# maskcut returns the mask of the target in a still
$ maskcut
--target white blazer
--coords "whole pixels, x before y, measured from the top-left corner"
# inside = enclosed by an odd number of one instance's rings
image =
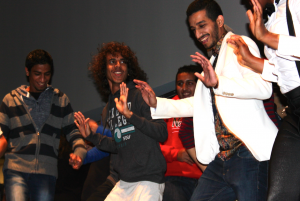
[[[271,83],[263,80],[260,75],[245,67],[239,66],[236,56],[233,52],[233,48],[226,43],[227,38],[231,36],[231,31],[225,37],[222,44],[215,70],[219,80],[218,88],[214,89],[217,108],[224,124],[238,138],[245,143],[245,144],[257,160],[262,161],[270,159],[271,151],[277,132],[277,128],[268,116],[264,108],[262,100],[267,99],[272,95],[272,87]],[[194,125],[194,135],[197,158],[201,163],[206,164],[211,162],[219,152],[219,145],[216,137],[210,90],[199,80],[198,80],[194,96],[189,98],[177,100],[173,100],[161,98],[157,98],[157,108],[151,108],[152,119],[178,117],[193,117]],[[253,55],[260,57],[259,51],[256,45],[250,38],[243,36],[244,41],[248,44],[250,50]],[[213,63],[215,58],[213,56],[209,62]]]

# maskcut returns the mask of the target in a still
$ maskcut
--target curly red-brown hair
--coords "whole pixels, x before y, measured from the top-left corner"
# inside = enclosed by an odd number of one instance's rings
[[[118,52],[126,61],[128,71],[128,75],[126,81],[126,82],[131,81],[134,79],[138,79],[140,80],[147,81],[147,74],[141,69],[139,65],[138,60],[134,52],[128,46],[123,43],[115,42],[108,42],[110,43],[105,43],[100,47],[98,47],[98,54],[94,55],[91,63],[89,69],[102,98],[107,103],[110,92],[111,93],[107,78],[107,67],[106,58],[107,54],[111,54],[115,57]]]

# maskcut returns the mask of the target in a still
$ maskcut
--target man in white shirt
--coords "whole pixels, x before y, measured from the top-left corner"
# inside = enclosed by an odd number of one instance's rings
[[[257,72],[266,80],[276,82],[280,87],[281,92],[288,98],[288,103],[287,116],[282,124],[273,147],[270,164],[270,172],[268,200],[300,200],[300,175],[299,171],[300,159],[299,149],[300,145],[299,121],[300,111],[300,83],[299,70],[297,70],[297,65],[300,69],[300,53],[299,49],[300,45],[300,1],[296,0],[259,0],[249,0],[253,6],[253,12],[249,10],[247,14],[250,20],[250,28],[254,36],[259,40],[265,44],[265,54],[268,60],[261,59],[256,57],[249,52],[247,46],[239,36],[232,36],[228,41],[235,49],[235,54],[237,55],[238,61],[241,65],[245,65]],[[268,8],[274,6],[274,12],[270,14],[265,25],[263,23],[263,8]],[[291,27],[287,24],[287,18],[289,11],[293,23]],[[296,37],[289,34],[293,27]]]
[[[199,77],[194,97],[177,100],[171,100],[156,98],[154,92],[146,83],[137,81],[145,101],[152,107],[152,118],[194,117],[194,134],[197,159],[204,164],[209,164],[199,180],[191,200],[266,200],[267,194],[267,176],[268,162],[277,130],[275,126],[267,115],[261,100],[269,98],[272,92],[271,83],[263,80],[260,75],[240,65],[231,47],[227,45],[226,40],[233,34],[224,30],[224,18],[220,7],[214,0],[200,0],[192,2],[187,11],[188,20],[191,29],[200,43],[207,49],[212,49],[213,55],[210,61],[198,53],[192,56],[193,60],[203,67],[204,75],[195,74]],[[259,51],[255,43],[247,37],[242,37],[251,48],[251,53],[259,57]]]

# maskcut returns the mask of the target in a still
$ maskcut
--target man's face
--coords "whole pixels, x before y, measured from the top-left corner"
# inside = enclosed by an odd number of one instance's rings
[[[107,77],[111,90],[116,87],[118,90],[121,83],[126,81],[128,72],[126,61],[121,55],[122,54],[117,53],[114,57],[112,54],[108,54],[106,55],[107,69]]]
[[[209,49],[215,46],[221,37],[219,33],[219,28],[216,22],[212,21],[211,19],[207,17],[206,13],[206,9],[193,13],[189,18],[189,23],[190,27],[198,41],[207,49]]]
[[[195,86],[196,88],[195,75],[192,73],[187,73],[186,72],[178,74],[176,82],[176,87],[177,93],[180,99],[189,97],[194,96]]]
[[[52,73],[51,72],[51,66],[48,64],[37,64],[32,67],[30,73],[27,67],[25,67],[26,76],[28,76],[29,80],[29,86],[30,84],[29,91],[32,92],[39,93],[44,91],[46,89],[49,82],[51,78]]]

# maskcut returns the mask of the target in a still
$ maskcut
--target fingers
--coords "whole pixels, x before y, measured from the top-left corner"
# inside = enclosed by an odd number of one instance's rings
[[[120,85],[120,96],[123,95],[127,97],[128,95],[128,93],[129,89],[127,88],[125,83],[123,81]]]
[[[88,118],[84,121],[86,122],[84,123],[90,125],[88,123],[90,119],[91,118]]]
[[[69,160],[69,164],[74,168],[72,169],[79,169],[82,164],[82,159],[78,156],[72,153],[71,152]]]
[[[155,93],[151,87],[147,88],[149,87],[145,87],[140,90],[143,92],[145,92],[149,94],[149,96],[153,96],[152,95],[156,96]]]
[[[69,160],[69,164],[73,166],[75,164],[75,160],[76,156],[72,153],[71,152]]]
[[[253,14],[251,10],[248,10],[246,13],[251,24],[252,23],[254,22],[254,18]]]
[[[198,63],[203,66],[204,65],[210,65],[210,63],[208,59],[204,56],[202,55],[198,52],[196,52],[195,55],[190,55],[190,57],[194,59],[191,60],[197,63]]]
[[[77,120],[75,119],[74,121],[75,125],[79,128],[80,126]]]
[[[200,79],[203,83],[204,80],[204,77],[200,74],[196,72],[195,74],[196,78],[197,76],[199,80]]]
[[[127,100],[129,88],[126,88],[125,95]]]
[[[262,14],[262,8],[259,2],[257,1],[259,0],[251,0],[252,4],[253,4],[253,8],[254,12],[258,12],[256,13],[260,15]]]
[[[120,85],[120,96],[125,94],[126,92],[126,85],[123,81]]]
[[[254,17],[252,19],[253,21],[259,19],[257,18],[262,18],[263,13],[263,9],[262,9],[261,5],[258,0],[251,0],[251,1],[253,5],[253,12],[254,12],[252,16]],[[247,14],[248,16],[248,13]]]
[[[156,97],[155,93],[151,87],[147,84],[143,84],[145,85],[136,85],[136,88],[140,90],[142,94],[147,94],[149,97],[154,96]]]
[[[235,35],[231,36],[231,37],[227,39],[227,43],[228,43],[233,46],[234,49],[238,49],[240,46],[245,44],[245,43],[241,36]]]
[[[141,91],[144,91],[142,90],[147,89],[147,91],[153,91],[149,84],[145,82],[137,80],[132,80],[137,84],[136,87],[137,88]]]
[[[85,118],[83,114],[79,111],[74,113],[74,117],[79,123],[80,124],[85,122]]]
[[[137,88],[141,90],[141,88],[143,88],[147,87],[151,88],[146,82],[134,79],[133,82],[137,84],[136,87]]]
[[[148,83],[145,82],[140,80],[134,79],[133,82],[139,85],[143,85]]]
[[[75,155],[74,156],[72,160],[71,158],[71,154],[70,156],[69,163],[72,167],[74,169],[78,170],[82,164],[82,161],[80,157]]]
[[[187,160],[186,158],[186,163],[187,163],[192,166],[194,163],[194,161],[188,156]]]
[[[189,165],[193,165],[194,162],[193,161],[185,149],[178,151],[181,152],[177,154],[179,154],[179,161],[185,162],[189,164]]]

